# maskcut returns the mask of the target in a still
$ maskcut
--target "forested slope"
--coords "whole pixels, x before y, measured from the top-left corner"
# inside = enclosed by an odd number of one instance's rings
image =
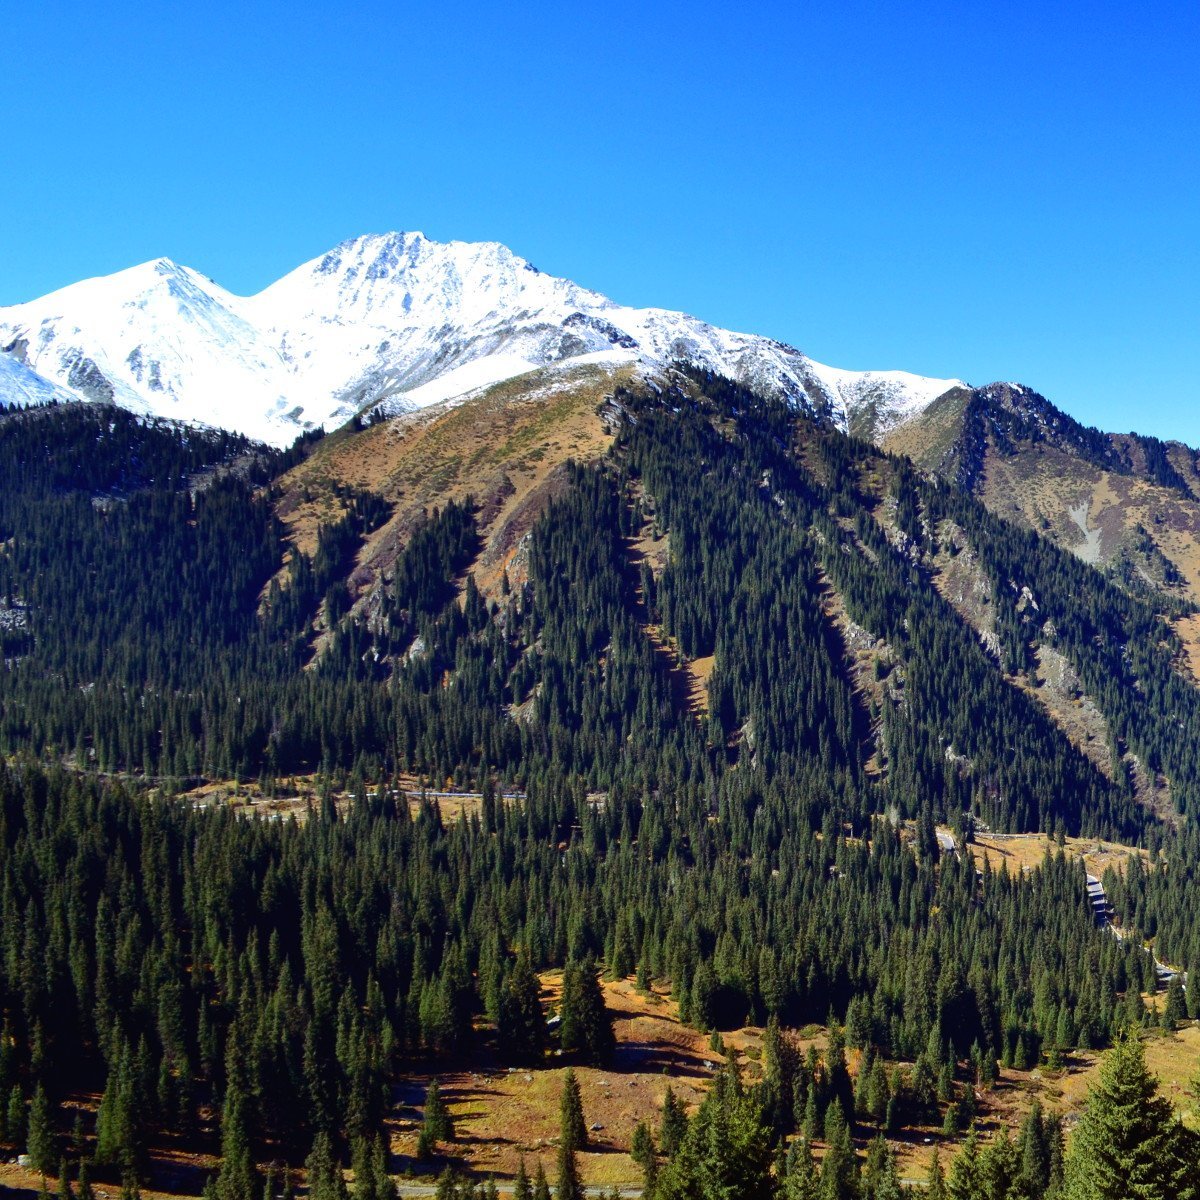
[[[859,1131],[927,1119],[957,1097],[968,1120],[974,1079],[1077,1046],[1100,1046],[1141,1017],[1153,961],[1138,943],[1095,926],[1079,865],[1053,858],[1027,876],[975,872],[969,857],[938,856],[934,823],[1111,836],[1154,843],[1154,868],[1111,883],[1117,910],[1190,963],[1200,954],[1194,902],[1196,693],[1175,670],[1173,637],[1160,617],[1069,554],[995,518],[970,496],[718,378],[687,372],[668,390],[620,389],[612,449],[577,465],[519,548],[527,569],[485,598],[471,574],[481,550],[476,508],[457,499],[425,514],[368,605],[354,604],[348,579],[357,550],[391,515],[388,500],[344,484],[342,518],[322,528],[311,556],[286,540],[276,481],[299,458],[73,405],[0,419],[0,592],[5,612],[0,738],[11,763],[0,773],[0,1007],[5,1021],[0,1079],[16,1121],[85,1089],[103,1094],[98,1128],[82,1135],[101,1170],[138,1173],[150,1142],[170,1129],[186,1141],[299,1162],[319,1144],[369,1159],[381,1138],[390,1085],[416,1060],[462,1053],[480,1038],[525,1061],[545,1052],[534,971],[566,963],[668,981],[686,1019],[720,1029],[753,1020],[845,1022],[850,1045],[910,1065],[889,1084],[896,1103],[873,1115],[856,1108],[836,1056],[786,1070],[787,1104],[763,1091],[771,1137],[821,1127],[832,1104]],[[1013,676],[1043,642],[1070,659],[1119,738],[1170,778],[1179,832],[1140,805],[1128,776],[1099,770]],[[188,776],[309,772],[342,777],[358,799],[345,816],[326,802],[303,824],[252,822],[170,801]],[[933,584],[934,543],[952,536],[977,555],[991,583],[998,640],[988,644]],[[433,806],[396,805],[387,784],[400,772],[480,787],[481,814],[446,826]],[[827,586],[856,625],[887,648],[879,701],[851,671],[844,634],[820,599]],[[705,712],[680,704],[669,658],[714,660]],[[633,553],[649,534],[669,547],[661,570]],[[125,778],[106,781],[69,769],[95,767]],[[871,729],[884,753],[867,764]],[[526,799],[497,799],[514,782]]]

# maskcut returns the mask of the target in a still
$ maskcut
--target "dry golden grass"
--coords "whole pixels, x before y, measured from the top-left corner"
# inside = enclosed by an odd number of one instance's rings
[[[763,1031],[753,1026],[723,1034],[724,1055],[713,1052],[706,1036],[680,1022],[674,1001],[663,990],[641,993],[631,980],[603,981],[606,1003],[613,1015],[618,1048],[611,1068],[576,1067],[587,1126],[600,1125],[579,1160],[584,1182],[591,1186],[637,1187],[641,1173],[629,1154],[633,1129],[643,1120],[656,1129],[667,1085],[694,1111],[724,1057],[735,1056],[748,1083],[757,1079]],[[486,1045],[470,1058],[436,1074],[455,1124],[455,1137],[414,1181],[427,1182],[447,1164],[483,1178],[511,1181],[522,1158],[531,1174],[540,1162],[552,1182],[555,1174],[560,1099],[565,1065],[552,1057],[536,1069],[507,1069]],[[995,1087],[979,1094],[979,1128],[985,1140],[1004,1127],[1014,1132],[1035,1100],[1072,1122],[1082,1108],[1103,1059],[1101,1052],[1071,1054],[1062,1070],[1002,1071]],[[1147,1061],[1163,1092],[1189,1124],[1198,1124],[1189,1085],[1200,1067],[1200,1025],[1189,1023],[1172,1035],[1149,1033],[1145,1039]],[[413,1166],[421,1121],[421,1104],[432,1073],[419,1070],[408,1075],[389,1123],[391,1148],[399,1167]],[[939,1123],[930,1123],[891,1139],[904,1180],[924,1181],[935,1145],[946,1170],[963,1139],[943,1139]],[[217,1167],[212,1156],[155,1154],[161,1168],[196,1182],[195,1190],[142,1189],[148,1200],[169,1200],[197,1195],[205,1174]],[[1119,859],[1126,848],[1076,839],[1067,847],[1094,867]],[[0,1189],[36,1196],[39,1180],[32,1172],[0,1164]],[[1039,838],[1004,839],[1010,862],[1031,866]],[[828,1031],[812,1026],[793,1032],[803,1051],[813,1044],[823,1053]],[[542,1003],[554,1005],[561,991],[561,972],[548,972],[542,977]],[[852,1074],[858,1072],[861,1056],[852,1050],[847,1057]],[[857,1141],[862,1153],[872,1133],[867,1129]],[[120,1189],[100,1185],[112,1200]],[[1162,998],[1146,997],[1151,1008]]]
[[[708,1065],[722,1060],[708,1048],[706,1037],[679,1022],[675,1003],[664,993],[641,994],[630,980],[603,983],[606,1003],[614,1016],[617,1050],[612,1067],[604,1070],[576,1066],[586,1123],[604,1127],[589,1134],[590,1145],[579,1157],[581,1173],[589,1186],[637,1185],[642,1174],[629,1155],[631,1136],[640,1120],[655,1128],[668,1084],[689,1107],[700,1103],[713,1072]],[[552,1058],[542,1068],[510,1070],[481,1053],[469,1068],[441,1072],[437,1077],[455,1124],[456,1142],[443,1148],[451,1162],[484,1178],[512,1179],[522,1156],[531,1175],[540,1160],[549,1178],[554,1179],[561,1093],[566,1066]],[[393,1150],[404,1155],[415,1154],[420,1112],[406,1109],[393,1138]],[[543,978],[543,1000],[548,1004],[557,1001],[562,976],[554,971]],[[413,1092],[418,1106],[429,1076],[412,1076]],[[743,1045],[754,1038],[750,1032],[741,1039]]]
[[[265,791],[259,781],[211,780],[179,794],[182,800],[203,807],[227,806],[239,815],[267,819],[294,819],[303,822],[320,801],[320,778],[314,774],[296,774],[277,781],[269,791]],[[463,816],[478,813],[481,805],[480,797],[468,794],[429,796],[430,800],[436,805],[445,824],[454,823]],[[396,777],[411,812],[415,814],[421,806],[421,791],[439,790],[410,774]],[[354,801],[346,791],[333,790],[332,798],[339,812],[346,813]],[[452,791],[451,782],[446,781],[444,790]]]
[[[982,867],[985,857],[994,872],[1005,866],[1011,875],[1041,867],[1047,852],[1057,854],[1059,849],[1054,839],[1043,834],[996,835],[977,833],[972,850],[977,866]],[[1129,855],[1136,855],[1148,862],[1148,854],[1144,850],[1098,839],[1067,837],[1063,849],[1069,858],[1082,859],[1089,873],[1099,878],[1110,865],[1118,871],[1124,871]]]
[[[1183,661],[1195,680],[1200,683],[1200,614],[1177,618],[1173,623],[1173,627],[1183,646]]]
[[[425,510],[472,496],[478,506],[483,548],[475,570],[478,584],[487,595],[498,591],[506,566],[520,579],[523,565],[513,560],[518,543],[562,484],[562,466],[567,460],[590,461],[605,453],[613,438],[599,411],[616,387],[630,378],[631,368],[610,369],[587,365],[540,371],[354,433],[329,438],[286,477],[278,509],[292,543],[308,553],[315,547],[318,524],[337,518],[341,509],[334,490],[339,482],[379,494],[396,506],[392,517],[362,548],[350,584],[355,595],[362,596],[390,567]]]

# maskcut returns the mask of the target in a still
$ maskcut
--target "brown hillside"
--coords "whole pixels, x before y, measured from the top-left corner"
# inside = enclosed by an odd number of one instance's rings
[[[315,549],[318,526],[341,515],[335,484],[372,491],[395,505],[392,518],[375,532],[361,551],[349,585],[360,602],[389,570],[425,510],[472,495],[478,505],[483,548],[475,570],[478,584],[487,594],[498,590],[505,567],[518,579],[522,574],[520,543],[546,504],[562,488],[566,460],[589,461],[601,456],[611,443],[612,432],[603,410],[615,387],[627,380],[631,372],[588,365],[535,372],[448,402],[372,425],[362,431],[332,435],[284,479],[285,490],[277,508],[293,543],[306,553]]]

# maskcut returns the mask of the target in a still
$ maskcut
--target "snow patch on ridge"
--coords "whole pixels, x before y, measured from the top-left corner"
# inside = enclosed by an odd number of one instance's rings
[[[848,428],[857,406],[868,403],[894,425],[959,381],[926,379],[903,372],[846,372],[813,362],[791,346],[764,337],[720,329],[680,312],[624,306],[565,279],[544,274],[500,243],[434,243],[419,233],[393,233],[354,238],[296,269],[253,297],[237,297],[191,269],[161,258],[103,278],[86,280],[26,304],[0,309],[0,348],[19,344],[24,366],[43,380],[32,392],[55,390],[86,399],[109,399],[135,411],[232,429],[282,445],[307,428],[332,426],[383,401],[397,409],[421,407],[561,362],[641,363],[654,370],[681,359],[724,375]]]

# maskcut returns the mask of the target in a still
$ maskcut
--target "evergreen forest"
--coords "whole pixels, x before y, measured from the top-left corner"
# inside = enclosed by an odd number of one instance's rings
[[[668,386],[619,389],[613,445],[600,459],[571,464],[494,595],[478,586],[479,512],[470,500],[428,510],[366,607],[353,574],[357,553],[390,514],[385,499],[346,483],[308,553],[291,542],[278,506],[284,475],[321,445],[313,436],[280,453],[237,438],[85,404],[0,412],[0,1141],[83,1196],[100,1180],[132,1194],[155,1179],[155,1150],[167,1145],[217,1156],[208,1192],[225,1200],[281,1195],[303,1178],[311,1196],[355,1198],[392,1200],[388,1121],[404,1081],[487,1048],[513,1067],[610,1064],[615,1040],[600,981],[629,978],[668,989],[683,1021],[707,1033],[764,1026],[762,1060],[751,1073],[718,1062],[705,1101],[690,1113],[673,1101],[633,1137],[646,1197],[890,1198],[904,1193],[890,1141],[932,1123],[963,1144],[920,1182],[931,1198],[1190,1197],[1200,1183],[1200,1151],[1155,1088],[1140,1049],[1159,958],[1200,979],[1200,691],[1185,677],[1167,613],[953,486],[717,376],[681,368]],[[1001,1068],[1054,1069],[1074,1052],[1112,1048],[1103,1077],[1070,1140],[1056,1114],[1036,1108],[1017,1129],[977,1137],[978,1107]],[[1110,731],[1108,759],[1083,752],[1024,682],[1049,651],[1067,663]],[[187,799],[205,779],[276,781],[315,777],[320,796],[298,820],[256,820]],[[1074,837],[1112,840],[1142,851],[1102,879],[1120,938],[1092,911],[1082,864],[1061,848]],[[589,1130],[567,1085],[557,1176],[515,1180],[522,1196],[584,1195],[574,1160]],[[969,847],[982,830],[1057,838],[1036,870],[995,869]],[[939,563],[970,560],[989,599],[986,638],[940,588]],[[422,1169],[437,1168],[456,1131],[434,1083],[423,1101]],[[1200,999],[1179,975],[1159,1009],[1170,1022],[1200,1018]],[[679,674],[699,659],[713,662],[701,704],[681,703]],[[471,791],[478,807],[448,819],[432,792]],[[1144,803],[1138,770],[1169,781],[1167,809]],[[564,972],[555,1012],[542,1003],[539,975]],[[93,1120],[68,1123],[67,1102],[96,1096]],[[446,1171],[439,1195],[487,1194]],[[661,570],[635,551],[648,539],[670,547]],[[825,1028],[825,1048],[802,1050],[795,1030]],[[866,679],[850,639],[873,648]],[[410,805],[403,779],[429,792]]]

